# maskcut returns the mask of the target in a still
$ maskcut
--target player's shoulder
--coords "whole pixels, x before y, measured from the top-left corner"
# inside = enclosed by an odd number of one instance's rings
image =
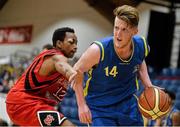
[[[99,41],[103,43],[106,42],[114,41],[113,40],[113,36],[108,36],[104,38],[101,38]]]
[[[40,57],[44,57],[56,55],[63,55],[63,54],[60,50],[56,49],[48,49],[50,50],[45,50],[40,53],[39,55]]]
[[[143,53],[145,57],[149,54],[150,50],[150,48],[147,42],[145,37],[144,36],[136,35],[134,36],[133,37],[133,42],[138,49],[138,51]]]
[[[61,54],[63,53],[59,50],[54,48],[52,49],[46,50],[46,53],[49,54]]]
[[[96,41],[93,42],[96,43],[98,45],[99,45],[104,48],[107,47],[112,43],[113,43],[113,36],[107,36],[109,37],[102,38]]]
[[[144,44],[145,41],[146,43],[146,40],[144,36],[136,35],[134,36],[133,37],[133,42],[137,44]]]

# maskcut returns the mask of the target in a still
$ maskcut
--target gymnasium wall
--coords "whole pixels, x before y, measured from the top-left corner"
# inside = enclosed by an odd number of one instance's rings
[[[32,42],[28,44],[8,45],[0,45],[0,56],[4,56],[12,54],[17,50],[24,50],[31,51],[37,47],[41,49],[43,45],[47,43],[51,43],[52,34],[55,29],[59,27],[66,26],[73,27],[77,34],[79,42],[78,43],[78,51],[76,56],[80,56],[91,43],[93,41],[105,36],[111,35],[112,33],[113,26],[106,18],[101,15],[95,10],[88,5],[84,0],[37,0],[9,0],[0,12],[0,27],[7,26],[18,26],[32,24],[33,26],[33,33]],[[152,5],[148,4],[142,2],[138,7],[140,11],[140,17],[141,15],[139,26],[139,34],[143,35],[143,36],[147,37],[147,33],[148,29],[150,11],[151,9],[160,11],[167,12],[167,8]]]
[[[0,45],[0,56],[8,55],[18,50],[24,50],[31,51],[35,46],[41,49],[44,44],[53,42],[51,40],[52,34],[56,28],[61,27],[68,26],[74,28],[77,34],[78,38],[78,48],[79,46],[78,53],[75,55],[80,55],[90,44],[94,40],[112,34],[113,25],[107,20],[92,8],[83,0],[27,0],[9,0],[2,10],[0,12],[0,26],[19,26],[23,25],[32,24],[33,26],[33,36],[31,44],[7,45]]]

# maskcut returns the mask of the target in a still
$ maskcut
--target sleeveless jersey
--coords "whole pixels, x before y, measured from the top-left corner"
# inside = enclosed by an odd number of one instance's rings
[[[98,41],[93,42],[98,45],[100,49],[101,54],[100,55],[100,60],[98,64],[91,69],[89,70],[88,75],[89,76],[84,89],[84,93],[86,97],[86,100],[89,105],[100,106],[105,106],[109,105],[114,104],[135,93],[139,86],[138,85],[137,77],[136,73],[138,70],[140,65],[148,54],[149,52],[149,48],[145,40],[145,38],[138,35],[134,36],[132,41],[133,45],[133,51],[131,57],[127,60],[123,60],[119,58],[115,51],[113,41],[113,37],[108,37]]]
[[[60,101],[62,101],[63,97],[64,97],[67,90],[67,86],[68,82],[66,78],[60,74],[61,73],[56,72],[49,76],[42,76],[38,74],[38,73],[43,62],[45,57],[48,56],[57,55],[55,54],[63,55],[60,51],[55,49],[51,49],[51,50],[44,51],[42,52],[37,56],[35,58],[32,63],[26,70],[22,75],[17,81],[13,87],[8,93],[6,102],[9,103],[16,103],[14,104],[21,103],[32,103],[39,100],[45,101],[47,103],[51,105],[55,105]]]

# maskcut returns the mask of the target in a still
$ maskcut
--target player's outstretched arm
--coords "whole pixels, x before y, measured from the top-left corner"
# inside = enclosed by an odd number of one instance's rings
[[[55,68],[56,70],[57,71],[67,78],[67,79],[72,81],[75,76],[77,73],[71,66],[72,65],[68,64],[67,59],[65,56],[61,55],[54,55],[52,59],[53,59]]]

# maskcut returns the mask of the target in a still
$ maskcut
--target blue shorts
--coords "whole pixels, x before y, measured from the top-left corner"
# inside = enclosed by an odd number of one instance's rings
[[[137,100],[133,95],[125,99],[124,100],[112,105],[106,106],[97,106],[99,107],[91,106],[89,104],[90,111],[91,109],[92,117],[92,126],[143,126],[143,121],[142,116],[139,111],[138,106]]]

